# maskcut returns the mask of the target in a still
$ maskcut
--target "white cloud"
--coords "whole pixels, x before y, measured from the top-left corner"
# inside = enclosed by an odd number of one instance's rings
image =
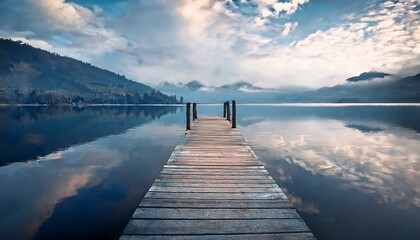
[[[282,33],[282,36],[285,37],[289,35],[291,31],[293,31],[298,25],[298,23],[296,22],[293,23],[289,22],[285,24],[284,25],[284,29]]]
[[[3,23],[2,30],[2,37],[9,37],[21,40],[42,48],[47,47],[46,50],[52,50],[61,54],[84,59],[93,59],[94,56],[127,48],[128,41],[105,26],[102,19],[96,15],[102,11],[96,7],[92,10],[73,3],[62,0],[6,0],[2,3],[10,9],[0,9],[0,19]]]
[[[419,57],[419,49],[416,44],[420,40],[418,26],[413,3],[400,5],[385,3],[378,8],[368,10],[347,22],[325,30],[315,32],[289,45],[277,44],[277,40],[293,34],[293,30],[298,26],[298,22],[285,22],[282,28],[270,25],[256,26],[253,17],[245,16],[219,2],[211,1],[194,1],[186,0],[176,6],[176,13],[170,17],[178,21],[171,34],[178,33],[170,38],[173,45],[168,49],[178,49],[173,58],[163,57],[159,65],[141,66],[131,65],[129,77],[142,76],[151,82],[167,80],[174,82],[184,82],[195,78],[214,85],[241,80],[253,82],[262,87],[276,87],[289,84],[317,87],[336,84],[351,76],[359,74],[364,71],[374,70],[395,73],[401,72],[405,66],[413,68]],[[276,1],[259,1],[258,10],[270,7]],[[291,1],[297,6],[307,1]],[[299,8],[290,7],[289,14]],[[266,31],[277,34],[266,35]],[[371,18],[369,23],[363,18]],[[164,70],[164,77],[160,73]]]
[[[284,2],[280,2],[276,0],[253,0],[258,7],[259,11],[259,16],[261,19],[272,18],[277,18],[282,13],[289,15],[293,14],[297,11],[300,6],[304,4],[309,2],[309,0],[293,0]]]
[[[383,71],[397,73],[410,69],[406,74],[414,73],[420,63],[420,29],[417,0],[402,0],[398,2],[387,1],[379,6],[364,10],[364,12],[348,14],[341,24],[311,33],[305,37],[298,39],[294,30],[308,23],[294,21],[289,17],[310,1],[304,0],[293,0],[285,2],[279,2],[275,0],[253,0],[257,7],[249,8],[250,14],[243,14],[231,0],[218,1],[214,0],[195,1],[191,0],[173,1],[135,1],[119,6],[119,14],[109,17],[105,21],[101,16],[103,10],[88,9],[79,5],[58,0],[27,1],[17,0],[20,7],[7,11],[0,10],[0,20],[3,24],[0,34],[5,37],[16,37],[57,52],[86,60],[91,60],[93,64],[122,73],[135,80],[151,84],[164,81],[177,82],[186,82],[196,78],[210,85],[215,85],[242,80],[252,82],[262,87],[277,87],[287,85],[299,85],[313,87],[328,86],[343,82],[346,78],[371,70]],[[15,6],[11,0],[6,0],[8,6]],[[12,18],[18,13],[21,18]],[[295,39],[291,44],[288,39]]]
[[[346,23],[323,31],[317,31],[300,40],[295,42],[289,46],[276,46],[260,49],[259,54],[266,57],[253,59],[249,58],[242,60],[243,68],[251,71],[246,74],[253,77],[266,80],[264,84],[274,86],[285,84],[289,81],[293,81],[297,84],[316,87],[336,84],[344,81],[347,77],[357,75],[364,71],[374,70],[395,73],[400,73],[407,69],[412,69],[405,74],[415,74],[416,65],[420,64],[420,49],[417,44],[420,40],[420,27],[419,20],[408,16],[414,15],[416,11],[414,7],[415,1],[404,4],[397,4],[393,7],[386,3],[378,9],[372,10],[367,14],[353,20],[353,22]],[[365,19],[368,14],[370,19]]]

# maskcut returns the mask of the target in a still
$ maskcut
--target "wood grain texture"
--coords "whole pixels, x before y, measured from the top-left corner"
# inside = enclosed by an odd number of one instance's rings
[[[315,237],[310,233],[268,233],[263,234],[234,234],[204,235],[124,235],[119,239],[124,240],[183,240],[243,240],[256,240],[254,239],[263,240],[315,240]]]
[[[174,235],[181,234],[221,234],[244,233],[254,234],[257,233],[290,232],[307,232],[309,230],[301,219],[236,219],[230,220],[223,219],[217,220],[209,219],[203,220],[199,219],[185,220],[175,220],[171,219],[157,220],[131,219],[124,232],[127,234],[144,233],[146,232],[151,235],[156,234],[170,234]]]
[[[153,198],[144,198],[140,204],[140,207],[161,208],[187,208],[200,209],[204,208],[223,209],[251,208],[256,209],[267,209],[288,208],[292,208],[291,203],[287,200],[274,200],[270,199],[262,200],[241,199],[231,200],[227,201],[223,199],[175,199]]]
[[[274,219],[299,218],[299,216],[294,209],[216,209],[210,208],[206,209],[166,208],[138,208],[133,215],[132,219],[215,219],[213,220],[222,219]]]
[[[127,225],[120,239],[268,239],[316,239],[313,235],[282,191],[256,156],[237,129],[232,129],[230,123],[223,118],[213,117],[195,119],[183,142],[175,148],[170,158],[137,208]]]

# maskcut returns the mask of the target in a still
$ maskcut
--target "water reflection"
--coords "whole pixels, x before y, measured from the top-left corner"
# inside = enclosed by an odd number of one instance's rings
[[[419,120],[420,116],[418,108],[390,108],[360,109],[354,108],[348,109],[328,108],[303,109],[275,107],[256,108],[252,107],[241,107],[240,130],[277,181],[287,193],[289,198],[299,210],[305,220],[319,239],[417,239],[420,235],[416,222],[420,221],[420,147]],[[401,115],[395,115],[396,112],[405,113]],[[265,109],[264,113],[254,114]],[[417,120],[417,125],[412,123]]]
[[[170,113],[176,113],[177,107],[150,107],[86,107],[82,108],[76,107],[0,107],[0,151],[2,155],[0,162],[0,166],[5,165],[12,162],[30,160],[40,156],[44,156],[59,149],[63,149],[71,145],[83,143],[91,141],[100,137],[122,132],[139,124],[143,124]]]
[[[116,239],[124,228],[134,209],[151,184],[176,145],[182,139],[184,128],[180,125],[171,120],[180,116],[169,115],[153,122],[153,116],[144,113],[151,110],[139,109],[132,114],[122,111],[123,117],[116,113],[121,111],[117,109],[113,111],[89,111],[89,116],[73,116],[68,118],[57,115],[57,119],[65,119],[61,126],[70,123],[70,119],[92,118],[94,114],[95,121],[91,119],[89,125],[93,128],[115,124],[115,128],[109,127],[105,130],[92,131],[96,133],[84,139],[103,136],[88,143],[73,145],[63,150],[58,150],[45,156],[25,162],[17,162],[0,168],[0,239]],[[114,135],[102,136],[106,131],[117,133],[124,129],[126,132]],[[125,129],[133,124],[135,128]],[[37,121],[43,121],[41,116]]]
[[[175,108],[157,107],[132,108],[118,107],[110,108],[99,107],[83,109],[60,108],[0,108],[1,163],[0,172],[0,239],[117,239],[130,217],[134,209],[148,189],[173,150],[184,136],[185,114]],[[238,105],[239,129],[305,220],[318,239],[420,239],[418,224],[420,220],[420,149],[420,107],[302,107],[242,106]],[[221,106],[199,106],[199,116],[223,114]]]
[[[419,186],[420,178],[419,158],[420,154],[420,139],[415,131],[389,126],[381,132],[364,132],[347,127],[343,122],[332,120],[318,120],[314,119],[302,121],[264,121],[243,127],[243,132],[249,139],[257,144],[262,143],[259,147],[267,151],[270,158],[283,158],[291,164],[297,165],[313,174],[319,174],[343,180],[343,187],[352,187],[364,192],[372,194],[379,203],[391,203],[402,208],[414,206],[420,207],[420,190]]]

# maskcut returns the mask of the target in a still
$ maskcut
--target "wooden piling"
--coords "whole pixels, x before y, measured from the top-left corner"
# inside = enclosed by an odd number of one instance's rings
[[[195,103],[193,103],[193,121],[197,119],[197,104]]]
[[[227,108],[226,106],[227,110],[227,119],[230,123],[231,119],[230,110],[230,105],[229,101],[226,102]]]
[[[186,103],[186,130],[190,130],[191,129],[190,122],[190,113],[191,103]]]
[[[227,108],[226,102],[224,102],[223,105],[223,118],[226,118],[227,112],[226,114]]]
[[[232,102],[232,128],[236,128],[236,121],[237,119],[236,114],[237,116],[236,111],[236,102],[234,99]]]

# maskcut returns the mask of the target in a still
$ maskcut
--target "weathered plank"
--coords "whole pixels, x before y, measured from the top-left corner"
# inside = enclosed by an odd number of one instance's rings
[[[185,192],[181,193],[163,192],[155,192],[149,191],[145,196],[145,198],[158,198],[181,199],[222,199],[227,200],[242,199],[261,200],[268,199],[272,199],[287,200],[286,196],[282,193],[274,192],[260,192],[256,193],[252,192],[246,192],[238,193],[234,192],[226,193],[218,192],[220,193],[206,192],[195,192],[189,193]]]
[[[144,198],[140,204],[140,207],[156,207],[163,208],[161,207],[172,208],[192,208],[196,209],[205,208],[227,208],[231,209],[242,208],[254,208],[265,209],[288,208],[292,208],[291,203],[287,200],[271,200],[273,199],[263,200],[239,199],[227,201],[223,199],[172,199],[152,198]]]
[[[262,184],[250,183],[238,183],[234,184],[222,183],[211,183],[205,182],[201,183],[181,182],[165,181],[167,182],[155,182],[152,187],[174,187],[195,188],[219,188],[217,189],[224,188],[234,188],[238,189],[245,188],[275,188],[276,185],[274,184],[260,183]]]
[[[175,172],[216,172],[227,173],[234,172],[253,173],[260,173],[269,174],[267,173],[269,172],[262,168],[244,168],[246,167],[241,168],[235,167],[237,168],[233,168],[225,167],[224,169],[218,168],[217,169],[211,168],[205,168],[201,167],[197,169],[198,168],[188,167],[182,167],[172,168],[164,167],[162,171]]]
[[[164,170],[160,173],[162,174],[173,175],[204,175],[211,176],[215,175],[230,176],[268,176],[268,173],[264,172],[254,171],[208,171],[210,170],[204,171],[180,171],[168,170]]]
[[[193,166],[187,165],[183,166],[168,164],[166,164],[163,169],[198,169],[196,170],[201,169],[226,169],[235,171],[238,170],[260,169],[266,169],[262,166],[257,166],[253,165],[247,166],[204,166],[198,165],[200,166]]]
[[[203,219],[279,219],[296,218],[300,218],[295,209],[291,209],[231,209],[215,209],[211,208],[203,209],[193,209],[181,208],[177,209],[173,208],[137,208],[135,212],[132,217],[134,219]]]
[[[315,239],[292,205],[247,144],[238,130],[232,129],[228,122],[220,118],[204,118],[193,121],[191,128],[182,144],[177,146],[164,167],[134,213],[125,230],[121,239]]]
[[[170,219],[160,220],[155,220],[131,219],[124,231],[125,234],[145,233],[146,232],[151,235],[156,234],[168,234],[172,235],[183,234],[221,234],[244,233],[271,233],[294,232],[304,232],[309,230],[301,219],[244,219],[238,220],[234,219],[230,220],[225,219],[221,220],[205,219],[207,220],[174,220]]]
[[[154,183],[169,183],[167,182],[176,183],[184,183],[205,184],[271,184],[269,183],[275,184],[274,180],[269,178],[265,179],[213,179],[188,179],[184,178],[172,179],[168,179],[162,178],[164,179],[157,178]]]
[[[177,161],[171,161],[168,163],[172,165],[195,166],[263,166],[265,165],[257,163],[251,162],[229,162],[213,161],[215,162],[210,161],[206,161],[202,160],[204,161],[187,161],[183,162]]]
[[[310,233],[271,233],[265,234],[258,233],[260,234],[227,234],[195,235],[124,235],[119,239],[124,240],[141,240],[139,239],[146,240],[227,240],[225,239],[234,240],[256,240],[254,239],[263,240],[315,240],[315,237]]]
[[[224,188],[206,187],[202,186],[200,187],[178,186],[174,187],[164,186],[158,186],[154,184],[149,190],[149,191],[158,192],[166,192],[189,193],[204,193],[202,192],[209,193],[252,193],[275,192],[281,192],[281,190],[277,188],[273,188],[272,186],[264,188],[265,187],[257,187],[249,188],[245,187],[235,188]]]
[[[259,176],[249,176],[233,175],[235,176],[227,175],[178,175],[164,174],[160,174],[157,179],[196,179],[217,180],[268,180],[272,179],[269,175]]]

